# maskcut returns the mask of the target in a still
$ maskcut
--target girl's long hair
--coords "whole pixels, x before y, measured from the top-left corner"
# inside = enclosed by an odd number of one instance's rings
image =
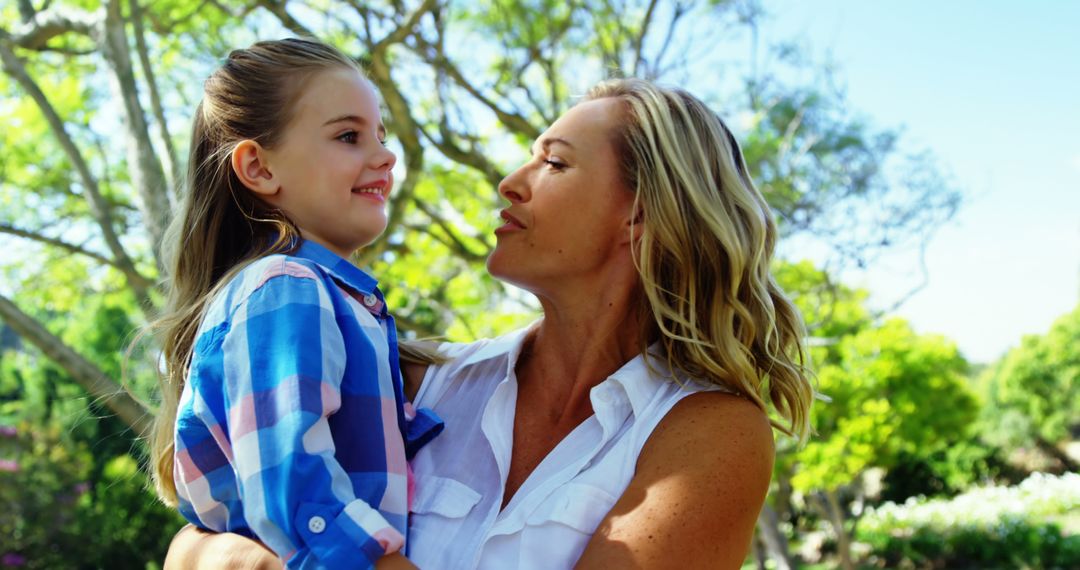
[[[160,337],[165,368],[160,376],[161,401],[150,441],[153,480],[159,496],[169,505],[177,503],[174,475],[174,425],[197,330],[208,305],[220,287],[250,262],[271,253],[291,253],[300,242],[299,229],[280,212],[263,203],[242,185],[231,165],[231,153],[239,141],[252,140],[267,148],[275,147],[292,118],[293,107],[302,92],[303,83],[318,71],[343,68],[361,71],[358,65],[339,51],[323,43],[308,38],[258,42],[248,48],[232,51],[224,63],[205,82],[203,100],[195,110],[182,210],[171,223],[165,238],[168,299],[163,315],[150,326]]]
[[[697,98],[679,89],[664,88],[638,78],[605,81],[591,89],[585,99],[613,98],[622,101],[625,115],[614,140],[627,186],[636,193],[636,208],[643,213],[642,232],[633,254],[645,295],[640,322],[650,324],[642,336],[643,352],[658,328],[660,345],[670,368],[693,378],[722,385],[752,400],[765,411],[769,401],[786,423],[773,423],[779,429],[804,441],[809,431],[809,409],[814,396],[804,343],[805,329],[799,312],[777,284],[769,270],[778,235],[770,208],[751,180],[737,142],[718,116]]]

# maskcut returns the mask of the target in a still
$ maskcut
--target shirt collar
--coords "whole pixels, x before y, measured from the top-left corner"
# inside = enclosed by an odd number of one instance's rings
[[[668,383],[678,383],[684,390],[694,382],[690,379],[665,373],[667,366],[666,362],[657,356],[658,343],[649,347],[648,356],[652,369],[646,365],[646,356],[640,354],[625,364],[605,380],[593,388],[590,395],[597,416],[604,416],[622,409],[628,405],[635,415],[640,417],[660,389]],[[507,373],[512,369],[521,353],[526,335],[537,325],[538,321],[531,325],[488,341],[486,345],[466,358],[461,366],[468,366],[496,358],[505,358]]]
[[[300,247],[291,255],[312,261],[326,268],[333,277],[349,287],[364,295],[373,294],[378,284],[377,280],[360,269],[347,260],[342,258],[323,246],[310,240],[302,240]]]
[[[641,417],[658,392],[666,385],[675,383],[686,384],[682,379],[678,380],[668,371],[666,362],[656,357],[654,352],[657,347],[654,345],[649,347],[646,354],[639,354],[621,367],[604,382],[594,388],[594,392],[606,389],[605,399],[615,404],[629,405],[635,416]]]

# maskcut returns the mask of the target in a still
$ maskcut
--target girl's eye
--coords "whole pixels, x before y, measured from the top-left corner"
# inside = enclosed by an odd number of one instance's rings
[[[342,134],[337,137],[337,139],[348,144],[356,144],[358,140],[358,133],[354,131],[350,131]]]

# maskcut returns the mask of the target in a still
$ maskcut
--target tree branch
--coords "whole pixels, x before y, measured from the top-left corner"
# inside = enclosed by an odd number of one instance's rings
[[[153,286],[149,279],[139,273],[130,273],[127,268],[121,266],[114,260],[109,258],[104,255],[85,248],[79,245],[66,242],[60,239],[47,236],[28,230],[4,223],[0,223],[0,232],[45,244],[76,254],[85,256],[122,271],[131,283],[137,284],[142,288],[148,289]]]
[[[284,0],[258,0],[257,5],[263,7],[277,17],[285,27],[298,36],[315,37],[314,33],[288,13]]]
[[[435,212],[424,201],[416,201],[414,205],[425,214],[442,230],[446,237],[442,239],[430,230],[430,226],[415,228],[428,234],[440,241],[465,261],[478,263],[486,260],[487,252],[476,252],[470,248],[446,220]]]
[[[391,45],[401,43],[411,34],[418,23],[421,17],[430,12],[437,6],[437,0],[424,0],[422,4],[407,17],[404,22],[399,25],[389,34],[373,46],[372,51],[384,52]]]
[[[101,229],[103,238],[117,266],[126,275],[138,274],[134,264],[123,247],[115,230],[108,204],[101,193],[96,180],[91,173],[85,160],[67,132],[63,121],[38,85],[26,72],[22,63],[12,51],[10,42],[0,38],[0,60],[3,70],[18,83],[37,105],[45,118],[57,140],[75,169],[83,186],[85,197],[95,220]],[[148,289],[135,282],[129,282],[137,298],[145,310],[150,310],[151,304]]]
[[[159,270],[162,269],[161,247],[164,234],[172,213],[163,167],[153,147],[133,70],[125,25],[121,11],[121,0],[108,0],[100,41],[101,52],[112,72],[113,88],[123,104],[128,160],[132,183],[139,198],[138,203]]]
[[[81,386],[94,398],[112,411],[141,438],[149,435],[152,417],[150,413],[144,405],[130,394],[120,385],[107,376],[96,366],[69,347],[34,319],[22,311],[5,296],[0,295],[0,317],[21,337],[35,346],[67,372]]]
[[[100,15],[95,14],[67,6],[33,13],[32,17],[8,34],[0,31],[0,37],[6,34],[13,44],[25,49],[36,50],[46,49],[46,43],[53,38],[72,32],[91,37],[101,19]]]
[[[502,125],[512,132],[520,134],[531,140],[538,138],[541,131],[519,114],[506,111],[482,93],[479,89],[466,79],[459,69],[445,55],[440,48],[421,38],[417,38],[417,45],[427,50],[418,50],[418,54],[430,64],[444,71],[455,83],[461,87],[475,99],[493,112]]]
[[[634,60],[632,72],[634,76],[638,76],[639,69],[644,62],[643,53],[644,40],[648,32],[652,22],[657,4],[657,0],[650,0],[639,32],[633,41]]]
[[[168,193],[170,204],[175,204],[176,200],[175,193],[177,189],[177,157],[169,131],[160,95],[159,89],[149,55],[149,51],[145,37],[144,17],[139,0],[130,0],[130,16],[132,21],[139,61],[145,77],[154,118],[159,130],[159,136],[165,146],[165,164],[168,175]]]

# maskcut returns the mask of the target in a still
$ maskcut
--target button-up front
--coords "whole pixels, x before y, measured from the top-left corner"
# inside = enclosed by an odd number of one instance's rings
[[[683,397],[709,388],[684,379],[681,386],[672,378],[657,378],[649,373],[642,356],[635,358],[590,392],[594,413],[562,440],[537,467],[500,512],[512,450],[514,420],[518,390],[514,371],[525,330],[501,338],[464,345],[444,345],[453,361],[429,369],[416,403],[434,409],[446,422],[446,432],[418,453],[412,465],[417,476],[417,498],[410,521],[409,558],[421,568],[552,569],[573,567],[599,524],[626,488],[635,471],[638,454],[657,423]],[[653,369],[664,370],[661,360],[652,360]]]

